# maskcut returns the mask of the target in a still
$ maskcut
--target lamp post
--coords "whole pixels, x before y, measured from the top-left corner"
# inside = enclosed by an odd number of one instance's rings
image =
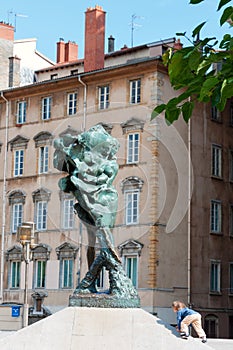
[[[28,325],[28,273],[29,263],[31,259],[31,250],[30,250],[34,245],[35,247],[35,223],[33,222],[26,222],[21,225],[21,226],[17,228],[17,235],[18,241],[22,244],[23,248],[24,257],[25,265],[25,278],[24,293],[23,314],[23,327],[29,326]]]

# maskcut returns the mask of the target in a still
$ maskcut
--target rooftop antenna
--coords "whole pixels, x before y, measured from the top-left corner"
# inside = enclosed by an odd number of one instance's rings
[[[15,15],[14,31],[16,32],[16,21],[17,17],[21,17],[25,18],[29,17],[27,15],[15,13],[14,15]]]
[[[135,19],[144,19],[144,17],[138,16],[136,14],[132,14],[131,17],[131,23],[130,21],[131,29],[131,47],[133,47],[134,43],[134,32],[135,28],[139,27],[143,26],[142,25],[135,23]]]
[[[9,10],[7,12],[8,23],[7,21],[8,25],[10,22],[10,17],[13,13],[13,9]]]

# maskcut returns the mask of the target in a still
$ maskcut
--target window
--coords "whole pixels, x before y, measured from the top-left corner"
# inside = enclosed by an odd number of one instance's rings
[[[230,279],[229,284],[229,293],[232,294],[233,294],[233,262],[231,262],[229,266],[229,275]]]
[[[47,218],[48,200],[49,202],[51,196],[51,192],[48,189],[44,188],[40,188],[32,193],[33,201],[34,204],[35,202],[35,218],[34,223],[35,221],[37,230],[42,231],[47,229]]]
[[[128,164],[133,163],[137,163],[139,160],[139,133],[132,133],[128,135],[127,150],[127,162]]]
[[[58,74],[51,74],[50,79],[53,80],[58,78]]]
[[[229,178],[232,183],[233,181],[233,150],[230,150],[229,157]]]
[[[122,181],[121,186],[123,194],[124,192],[125,204],[125,221],[126,225],[137,224],[139,221],[139,198],[140,192],[144,183],[144,181],[136,176],[131,176],[133,177],[129,177]]]
[[[71,259],[62,259],[62,288],[72,288],[73,286],[73,260]]]
[[[48,146],[43,146],[39,148],[39,172],[40,174],[49,172],[48,171],[48,167],[49,151]]]
[[[18,150],[15,150],[14,153],[14,177],[20,176],[23,175],[24,159],[24,150],[22,149]]]
[[[25,203],[26,194],[20,190],[14,190],[9,193],[9,205],[11,209],[11,231],[12,233],[16,233],[17,231],[17,227],[20,226],[21,226],[23,219],[23,206]]]
[[[33,266],[33,288],[45,288],[46,286],[46,277],[47,261],[48,261],[50,257],[51,247],[45,244],[40,243],[33,248],[31,250],[32,254]]]
[[[20,288],[20,276],[21,270],[20,272],[21,266],[21,262],[23,259],[23,254],[22,247],[17,244],[7,250],[6,253],[6,260],[8,263],[7,267],[8,273],[8,287],[11,288]]]
[[[99,90],[99,109],[107,109],[109,106],[109,86],[107,85],[108,86],[103,86],[99,87],[98,92]]]
[[[218,338],[218,317],[214,315],[207,315],[204,320],[204,328],[208,339],[209,338]]]
[[[74,280],[74,271],[75,261],[78,249],[78,247],[70,243],[66,242],[56,248],[56,252],[59,260],[60,260],[59,281],[59,288],[73,288]]]
[[[10,280],[10,288],[20,288],[20,270],[21,262],[19,261],[11,261],[11,265]]]
[[[232,238],[233,236],[233,205],[230,205],[229,208],[229,233]]]
[[[123,258],[123,265],[125,269],[127,275],[132,281],[133,284],[137,289],[138,285],[138,272],[139,260],[143,246],[144,245],[139,242],[134,240],[127,240],[118,246],[118,251],[119,249],[120,254]]]
[[[210,272],[210,292],[216,293],[220,293],[220,275],[221,263],[218,261],[211,261]]]
[[[211,119],[214,121],[221,121],[221,113],[217,108],[216,106],[212,106],[211,109]]]
[[[137,191],[135,192],[128,192],[125,194],[126,198],[126,209],[125,207],[126,213],[126,225],[136,224],[138,223],[139,209],[139,192]]]
[[[130,102],[131,104],[135,104],[140,103],[141,99],[141,80],[140,79],[136,80],[130,81]]]
[[[230,125],[233,126],[233,103],[231,103],[230,108]]]
[[[212,233],[221,233],[221,202],[212,200],[214,201],[211,201],[211,213],[210,218],[211,216],[210,225],[211,226],[210,228]]]
[[[127,276],[131,279],[134,286],[137,287],[137,274],[138,276],[137,267],[137,257],[132,257],[128,256],[126,257],[125,266]]]
[[[63,203],[63,228],[66,229],[72,229],[74,226],[74,200],[72,199],[65,199]]]
[[[50,97],[46,97],[42,99],[42,120],[49,120],[51,117],[51,104],[52,98]]]
[[[222,175],[222,150],[221,146],[213,145],[212,146],[212,176],[221,177]]]
[[[70,93],[69,92],[68,97],[67,114],[69,115],[73,115],[77,113],[77,93]]]
[[[98,277],[97,278],[96,284],[98,288],[98,289],[103,290],[105,286],[105,281],[106,269],[107,268],[103,267],[100,272]]]
[[[46,270],[46,261],[44,260],[36,260],[36,279],[35,288],[45,288],[45,284]]]
[[[42,231],[47,229],[47,201],[38,201],[36,204],[36,226],[37,230]]]
[[[78,69],[73,69],[75,70],[71,70],[71,75],[75,75],[78,74]]]
[[[26,105],[27,107],[26,101],[18,101],[17,104],[17,118],[16,123],[18,124],[22,124],[26,122]]]
[[[23,204],[21,203],[17,203],[19,204],[13,204],[12,209],[12,232],[15,233],[17,232],[17,227],[22,225],[23,217]]]

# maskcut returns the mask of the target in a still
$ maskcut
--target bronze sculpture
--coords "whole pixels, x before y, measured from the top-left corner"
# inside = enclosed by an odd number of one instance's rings
[[[118,171],[118,167],[116,156],[119,146],[119,142],[109,134],[105,130],[101,125],[96,125],[76,137],[69,135],[63,137],[55,140],[54,166],[59,170],[67,172],[69,175],[60,179],[59,186],[62,191],[72,193],[77,200],[74,208],[81,221],[86,225],[89,239],[88,255],[87,253],[89,271],[86,274],[75,290],[73,296],[70,300],[70,305],[78,305],[106,307],[139,307],[139,301],[138,294],[131,281],[126,275],[121,263],[120,259],[115,249],[111,230],[115,223],[116,215],[118,204],[118,195],[113,183]],[[100,297],[96,289],[96,281],[103,266],[109,273],[109,280],[110,288],[104,299]],[[100,254],[95,258],[94,251],[94,245],[96,237],[100,246]]]

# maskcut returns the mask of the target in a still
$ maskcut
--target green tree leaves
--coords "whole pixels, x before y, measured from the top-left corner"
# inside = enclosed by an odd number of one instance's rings
[[[176,90],[180,90],[180,95],[171,99],[167,104],[162,104],[157,106],[152,113],[151,119],[153,119],[163,112],[165,113],[165,118],[168,123],[172,123],[181,116],[187,123],[191,116],[196,101],[206,103],[210,102],[220,110],[224,109],[228,98],[233,97],[233,37],[229,34],[225,34],[219,44],[219,49],[216,49],[217,42],[214,38],[208,38],[200,39],[200,33],[206,22],[203,22],[196,26],[192,33],[192,41],[187,37],[185,32],[175,34],[185,38],[192,44],[179,50],[168,49],[163,56],[163,63],[168,69],[168,73],[172,87]],[[232,0],[220,0],[218,6],[217,11],[222,10],[223,12],[220,18],[220,26],[227,22],[232,25],[233,21],[233,6],[224,7]],[[198,4],[206,0],[190,0],[190,4]]]

